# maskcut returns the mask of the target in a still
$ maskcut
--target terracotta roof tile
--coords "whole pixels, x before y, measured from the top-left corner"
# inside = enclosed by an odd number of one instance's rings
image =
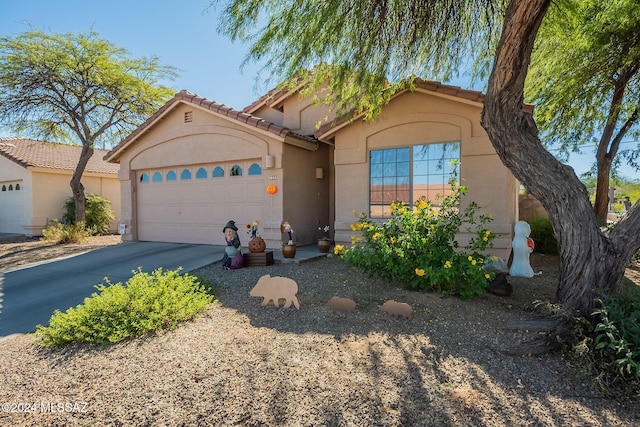
[[[186,90],[183,90],[178,93],[140,126],[104,156],[107,161],[111,161],[116,155],[121,150],[134,140],[141,134],[169,109],[174,107],[179,102],[184,102],[201,106],[219,114],[226,116],[239,122],[271,133],[279,137],[296,139],[307,142],[318,144],[318,140],[311,136],[301,135],[289,129],[278,126],[259,117],[253,115],[196,95]]]
[[[72,171],[76,168],[81,152],[81,147],[72,145],[62,144],[22,138],[0,138],[0,155],[25,168],[30,167],[38,167],[47,169],[66,170]],[[119,165],[106,162],[103,158],[107,151],[95,149],[94,154],[90,159],[84,172],[115,174],[119,172]]]

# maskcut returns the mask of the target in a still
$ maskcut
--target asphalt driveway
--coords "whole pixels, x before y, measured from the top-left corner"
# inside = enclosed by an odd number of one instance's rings
[[[182,266],[184,272],[196,269],[222,259],[224,246],[164,243],[152,242],[130,242],[99,249],[79,255],[51,262],[24,266],[11,270],[0,271],[0,338],[11,334],[34,332],[37,324],[46,325],[55,309],[64,311],[83,302],[84,298],[96,291],[95,285],[105,283],[104,278],[108,277],[111,283],[124,282],[140,267],[145,271],[150,272],[161,266],[164,270],[172,270]]]

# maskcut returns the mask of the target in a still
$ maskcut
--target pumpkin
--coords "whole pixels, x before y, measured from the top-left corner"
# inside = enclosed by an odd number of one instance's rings
[[[277,186],[272,184],[266,187],[266,192],[271,195],[276,194],[277,192]]]
[[[533,251],[535,248],[535,244],[533,239],[529,238],[527,240],[527,244],[529,248]]]
[[[259,237],[253,237],[249,242],[248,247],[250,252],[253,253],[257,253],[264,252],[266,248],[266,244],[263,238]]]

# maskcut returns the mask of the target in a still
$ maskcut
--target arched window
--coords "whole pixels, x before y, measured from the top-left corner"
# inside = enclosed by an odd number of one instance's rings
[[[8,188],[8,191],[13,191],[13,186],[11,183]]]
[[[21,187],[20,188],[20,184],[16,184],[16,191],[19,191]]]
[[[235,165],[231,168],[230,172],[230,176],[242,176],[242,167],[241,169],[239,165]]]
[[[196,179],[206,179],[207,177],[207,173],[206,169],[201,167],[201,168],[198,169],[196,173]]]
[[[149,181],[149,177],[148,173],[144,172],[140,175],[140,182],[143,183],[148,183]]]
[[[224,171],[222,167],[218,166],[213,170],[213,172],[212,176],[215,178],[222,177],[224,177]]]
[[[175,181],[177,178],[176,172],[173,170],[171,170],[167,172],[166,179],[168,181]]]
[[[185,169],[181,172],[180,179],[183,180],[189,180],[192,178],[191,173],[191,171],[187,169]]]
[[[253,163],[249,168],[249,175],[261,175],[262,170],[261,166],[256,163]]]
[[[5,184],[4,186],[3,184],[2,189],[3,192],[7,191],[7,188]]]
[[[156,172],[153,174],[152,181],[153,182],[162,182],[162,174],[160,172]]]

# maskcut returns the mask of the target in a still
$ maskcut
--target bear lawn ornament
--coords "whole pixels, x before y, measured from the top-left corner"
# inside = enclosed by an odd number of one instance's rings
[[[250,252],[253,253],[259,253],[264,252],[266,248],[266,244],[263,238],[261,237],[253,237],[249,242],[248,247]]]
[[[284,298],[285,302],[283,308],[289,308],[293,302],[296,309],[299,309],[299,303],[296,296],[298,290],[298,286],[296,282],[289,278],[276,276],[264,275],[258,281],[254,288],[250,291],[249,295],[253,297],[263,297],[262,307],[268,305],[271,300],[277,308],[279,305],[279,300]]]
[[[343,298],[334,296],[324,305],[330,308],[335,312],[351,312],[355,310],[356,305],[355,301],[347,298]]]
[[[410,319],[412,316],[413,311],[412,307],[408,304],[394,301],[395,300],[389,300],[382,305],[380,309],[394,317]]]
[[[509,275],[513,277],[521,277],[530,278],[534,276],[534,272],[529,262],[529,256],[533,250],[529,244],[530,225],[524,221],[518,221],[514,227],[514,238],[512,242],[513,258],[512,264],[509,270]]]

